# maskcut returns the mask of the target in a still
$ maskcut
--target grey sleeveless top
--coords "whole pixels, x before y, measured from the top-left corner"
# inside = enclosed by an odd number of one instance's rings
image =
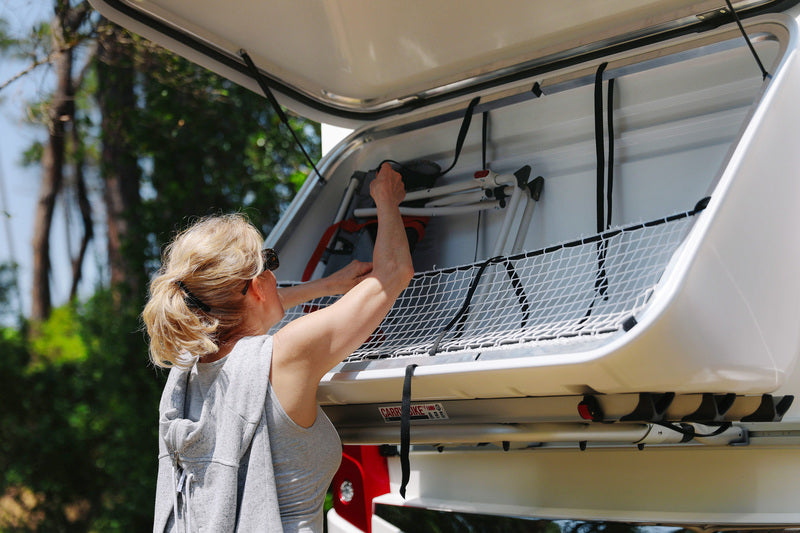
[[[266,400],[267,408],[266,415],[272,449],[273,464],[281,517],[285,533],[294,532],[312,533],[323,532],[323,504],[328,487],[340,464],[342,451],[340,440],[335,428],[318,405],[315,423],[307,429],[299,426],[286,414],[270,386]]]
[[[317,406],[317,418],[311,427],[303,428],[291,420],[280,404],[270,383],[265,402],[265,411],[272,454],[275,482],[284,533],[323,533],[323,506],[326,493],[332,479],[340,464],[342,451],[340,439],[334,427],[321,408]],[[208,389],[219,373],[227,358],[210,363],[198,363],[190,372],[187,396],[187,417],[197,422],[202,411],[203,399]],[[240,475],[240,486],[244,476]]]

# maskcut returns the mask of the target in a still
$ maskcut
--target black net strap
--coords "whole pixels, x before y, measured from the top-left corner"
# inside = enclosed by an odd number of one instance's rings
[[[405,499],[406,488],[410,478],[410,462],[409,458],[410,444],[410,430],[411,382],[417,364],[411,364],[406,367],[402,393],[401,407],[400,450],[401,472],[401,485],[399,491],[401,496]]]

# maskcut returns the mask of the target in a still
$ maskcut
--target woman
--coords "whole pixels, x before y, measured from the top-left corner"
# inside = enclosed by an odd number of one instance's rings
[[[151,359],[159,366],[172,367],[160,404],[159,470],[154,531],[322,531],[322,506],[326,490],[341,459],[339,436],[316,402],[317,385],[324,375],[361,345],[381,322],[414,274],[407,241],[398,206],[405,193],[400,175],[384,163],[369,189],[377,207],[379,225],[371,264],[355,262],[334,275],[293,288],[278,289],[271,270],[277,267],[277,256],[270,250],[261,251],[262,241],[258,231],[238,216],[214,217],[199,222],[181,234],[167,247],[161,272],[150,285],[150,299],[142,314],[150,337]],[[285,309],[316,297],[347,292],[331,306],[291,321],[271,337],[266,334],[283,316]]]

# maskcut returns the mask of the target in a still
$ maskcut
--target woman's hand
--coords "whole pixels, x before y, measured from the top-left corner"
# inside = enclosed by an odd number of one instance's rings
[[[406,195],[401,175],[392,168],[389,163],[383,163],[378,172],[376,178],[370,183],[370,193],[378,208],[382,206],[386,206],[397,207]]]
[[[372,271],[372,263],[355,260],[342,269],[326,277],[292,286],[278,288],[278,292],[284,311],[319,297],[332,296],[346,293],[356,285]]]
[[[320,280],[325,282],[326,288],[326,295],[333,295],[344,294],[357,284],[368,274],[372,271],[372,263],[354,260],[343,268]]]

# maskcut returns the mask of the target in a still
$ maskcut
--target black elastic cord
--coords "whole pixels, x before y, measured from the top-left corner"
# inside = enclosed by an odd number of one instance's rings
[[[486,268],[492,261],[496,262],[502,258],[499,257],[488,259],[481,264],[476,275],[473,279],[470,286],[464,302],[460,308],[448,324],[444,327],[435,340],[432,347],[429,351],[429,355],[434,356],[438,350],[440,342],[449,330],[464,316],[470,305],[471,299]]]
[[[480,230],[482,218],[482,211],[478,211],[477,221],[476,226],[476,239],[474,257],[473,262],[477,262],[478,251],[479,249],[479,244]]]
[[[732,5],[730,0],[726,0],[727,6],[733,16],[736,23],[750,50],[762,74],[762,81],[771,76],[763,65],[743,26],[739,17]]]
[[[612,201],[614,170],[614,122],[613,105],[615,81],[613,78],[608,80],[607,99],[607,111],[608,148],[607,165],[606,194],[606,225],[604,230],[610,229],[612,220],[613,200]],[[598,295],[605,297],[608,289],[609,283],[607,273],[605,267],[605,263],[607,252],[608,242],[604,240],[599,244],[598,257],[598,278],[595,284]]]
[[[524,287],[518,274],[512,264],[510,260],[504,261],[507,273],[510,279],[516,295],[520,304],[523,315],[523,318],[521,322],[520,328],[526,327],[530,316],[529,309],[530,308],[524,288]]]
[[[481,169],[487,169],[487,156],[488,134],[489,112],[487,111],[482,114],[482,162]],[[473,262],[477,262],[479,246],[479,241],[482,218],[482,211],[478,211],[476,227],[476,237],[474,257]]]
[[[605,263],[607,252],[608,242],[602,239],[598,245],[598,275],[595,283],[595,287],[597,294],[605,299],[609,284]]]
[[[434,178],[442,177],[455,167],[459,158],[461,152],[470,126],[474,109],[480,101],[480,97],[476,97],[470,102],[465,111],[459,131],[455,148],[454,159],[449,167],[435,175]],[[382,165],[387,162],[400,169],[406,169],[405,165],[392,159],[385,159],[375,167],[375,171],[379,170]]]
[[[455,325],[459,326],[458,331],[462,330],[473,297],[481,278],[489,264],[503,262],[520,305],[523,316],[520,327],[526,326],[530,316],[530,307],[521,279],[508,258],[502,256],[498,256],[485,260],[479,267],[478,271],[472,281],[469,288],[463,304],[450,321],[437,336],[428,354],[432,356],[438,352],[439,346],[445,335],[452,330]]]
[[[486,170],[487,168],[487,155],[488,135],[489,113],[488,111],[482,113],[482,164],[481,169]]]
[[[401,412],[400,456],[401,468],[401,485],[399,491],[401,496],[405,499],[406,487],[410,478],[410,463],[409,459],[410,441],[410,414],[411,392],[411,380],[417,364],[411,364],[406,367],[402,393]]]
[[[722,422],[715,430],[710,433],[703,434],[697,433],[694,426],[688,425],[682,426],[666,422],[660,422],[656,424],[682,434],[685,438],[687,442],[695,438],[707,438],[717,436],[723,433],[733,426],[731,422]]]
[[[181,290],[185,293],[184,301],[186,302],[187,306],[191,307],[198,308],[207,313],[211,310],[210,306],[201,301],[198,297],[194,295],[182,281],[177,281],[177,284]]]
[[[615,81],[612,77],[608,82],[607,107],[608,150],[607,178],[606,193],[606,202],[607,206],[606,225],[605,229],[611,228],[612,214],[612,199],[614,168],[614,125],[613,114],[614,104],[613,106]]]
[[[267,84],[266,79],[257,68],[245,50],[241,49],[239,52],[253,78],[258,84],[266,97],[271,104],[281,121],[289,131],[308,162],[319,178],[324,182],[324,178],[317,168],[314,162],[301,142],[298,136],[289,123],[288,119],[271,90]]]

